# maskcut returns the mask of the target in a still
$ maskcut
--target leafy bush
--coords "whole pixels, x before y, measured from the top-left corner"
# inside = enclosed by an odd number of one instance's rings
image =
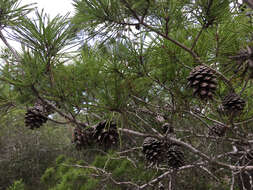
[[[98,155],[90,166],[88,166],[82,161],[77,161],[73,159],[65,158],[61,156],[56,159],[56,166],[48,168],[45,172],[41,178],[41,182],[47,188],[51,190],[60,190],[77,189],[84,190],[107,189],[107,190],[114,189],[126,189],[130,185],[123,185],[119,186],[120,182],[127,181],[133,181],[137,183],[141,183],[146,182],[154,177],[154,171],[147,172],[144,168],[143,164],[137,165],[139,166],[134,166],[132,162],[126,158],[118,159],[113,158],[113,155],[108,154],[104,156]]]
[[[23,179],[19,180],[18,180],[13,183],[7,190],[25,190],[25,185],[22,180]]]

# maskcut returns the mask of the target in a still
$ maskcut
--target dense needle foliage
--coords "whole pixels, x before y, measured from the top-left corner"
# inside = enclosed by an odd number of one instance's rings
[[[252,3],[247,1],[240,2],[233,0],[72,0],[75,11],[74,16],[65,15],[52,18],[43,11],[36,10],[32,5],[22,6],[15,0],[0,0],[0,38],[5,45],[1,53],[0,84],[0,110],[2,123],[0,127],[0,131],[10,130],[14,134],[0,132],[0,143],[0,162],[9,162],[12,149],[7,147],[15,147],[13,142],[7,143],[6,137],[14,136],[19,139],[15,132],[22,131],[21,146],[30,135],[37,135],[42,145],[31,139],[29,149],[43,153],[37,147],[44,146],[49,152],[48,165],[38,158],[35,172],[40,172],[35,178],[42,188],[62,190],[67,189],[197,189],[251,189],[253,182],[252,152],[253,134],[252,125],[253,111],[252,107],[253,47]],[[23,184],[22,178],[29,189],[33,184],[23,173],[19,176],[9,175],[18,180],[10,188]],[[9,38],[19,42],[22,48],[16,49],[9,44]],[[53,163],[59,153],[71,158],[59,158]],[[51,135],[58,138],[50,141],[45,140]],[[27,14],[31,12],[35,13],[33,19]],[[17,156],[14,160],[25,162]],[[11,183],[6,179],[4,185]],[[73,150],[78,147],[79,153]],[[57,152],[53,146],[58,146]]]

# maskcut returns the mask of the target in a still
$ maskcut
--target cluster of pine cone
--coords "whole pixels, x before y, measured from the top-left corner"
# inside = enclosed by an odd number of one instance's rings
[[[188,82],[188,86],[192,87],[193,89],[193,94],[199,97],[203,100],[213,99],[217,86],[217,77],[216,77],[214,72],[208,67],[201,65],[199,65],[194,68],[190,73],[189,77],[187,78]],[[240,98],[240,96],[233,92],[225,96],[222,102],[222,107],[224,110],[224,114],[235,116],[239,114],[243,111],[245,105],[245,101],[244,100]]]
[[[92,127],[83,128],[77,127],[74,129],[73,138],[72,142],[73,142],[78,150],[85,148],[89,146],[97,144],[104,147],[106,150],[114,145],[117,145],[119,138],[119,136],[116,125],[116,123],[103,121]]]
[[[178,168],[184,165],[184,154],[180,149],[180,145],[179,145],[175,143],[168,142],[164,142],[152,137],[149,137],[145,138],[142,146],[143,148],[143,154],[144,154],[147,161],[153,165],[157,165],[161,163],[165,163],[166,162],[168,166],[174,168]]]
[[[212,100],[216,90],[217,86],[217,79],[213,70],[206,66],[200,65],[194,68],[190,73],[189,77],[187,78],[188,82],[188,86],[192,87],[193,89],[193,94],[197,96],[202,100],[207,100],[211,99]],[[218,111],[221,115],[226,116],[230,118],[236,117],[242,113],[246,104],[244,100],[237,94],[233,92],[231,92],[225,96],[222,101],[222,103],[219,107]],[[226,131],[227,127],[222,126],[218,125],[213,125],[209,130],[209,135],[221,137],[224,136]],[[249,59],[249,58],[248,54],[244,53],[243,55],[237,56],[233,58],[237,60],[241,60],[241,64],[245,61]]]

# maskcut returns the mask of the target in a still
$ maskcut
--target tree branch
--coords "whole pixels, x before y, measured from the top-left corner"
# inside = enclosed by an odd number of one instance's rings
[[[13,49],[4,36],[1,30],[0,31],[0,38],[12,53],[16,60],[19,61],[20,61],[20,57],[17,52]]]

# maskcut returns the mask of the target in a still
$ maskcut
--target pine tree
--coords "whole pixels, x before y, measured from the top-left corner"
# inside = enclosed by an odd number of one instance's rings
[[[145,158],[155,162],[167,159],[168,163],[155,164],[151,166],[158,171],[150,182],[128,180],[121,183],[113,180],[114,176],[110,176],[115,185],[126,185],[133,189],[148,189],[150,185],[158,185],[161,180],[171,179],[161,183],[164,187],[175,186],[179,189],[184,189],[194,183],[192,190],[200,186],[204,189],[234,188],[247,189],[251,188],[247,180],[253,178],[249,172],[252,167],[251,160],[241,161],[242,157],[252,150],[252,130],[251,126],[253,113],[252,106],[252,38],[253,34],[252,11],[249,1],[245,1],[247,9],[243,10],[237,0],[154,0],[74,0],[75,16],[57,16],[51,19],[46,13],[37,11],[31,6],[18,7],[18,0],[0,0],[0,37],[7,49],[1,56],[2,63],[0,80],[6,84],[15,96],[3,98],[3,102],[15,102],[11,108],[32,106],[35,100],[40,99],[44,105],[50,107],[54,113],[45,117],[58,124],[70,123],[74,128],[87,130],[94,127],[95,134],[86,136],[85,142],[95,138],[100,145],[119,144],[116,154],[107,160],[120,159],[123,153],[134,163],[144,162]],[[11,38],[22,45],[20,52],[11,47],[7,38],[6,28],[11,29]],[[164,158],[154,159],[160,150],[161,142],[169,145],[163,154]],[[38,114],[30,109],[26,115],[29,125]],[[84,139],[78,139],[82,133],[76,131],[75,141],[82,145]],[[187,180],[187,169],[191,169],[195,176]],[[204,171],[208,179],[199,180],[200,173]],[[27,13],[35,11],[36,18],[28,18]],[[96,175],[103,177],[106,172],[98,169]],[[102,145],[99,149],[106,154],[110,154],[108,148],[105,152]],[[40,120],[33,128],[38,128],[44,121]],[[76,46],[75,52],[69,51],[71,46]],[[173,132],[164,128],[168,123]],[[106,120],[108,125],[99,126]],[[109,125],[113,120],[114,126]],[[139,148],[143,145],[144,149]]]

